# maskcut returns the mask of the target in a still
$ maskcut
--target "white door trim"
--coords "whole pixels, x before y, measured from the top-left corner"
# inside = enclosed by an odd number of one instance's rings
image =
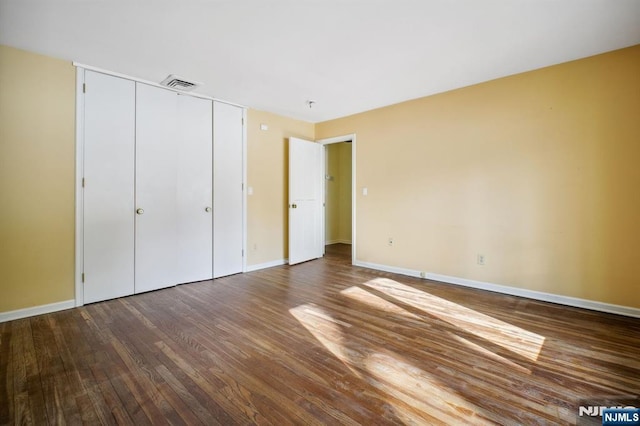
[[[247,234],[248,236],[247,227],[247,108],[242,106],[242,192],[243,190],[242,197],[242,271],[243,273],[247,272]]]
[[[85,72],[84,68],[76,67],[76,153],[75,184],[75,280],[75,307],[84,305],[84,289],[82,281],[82,276],[84,265],[83,252],[84,254],[84,225],[82,180],[84,173],[84,98],[83,92]]]
[[[356,260],[356,200],[356,133],[322,139],[315,141],[318,143],[325,145],[336,143],[351,141],[352,147],[352,178],[351,176],[352,189],[352,264],[355,264]],[[325,223],[325,210],[323,206],[321,206],[321,213],[323,228]],[[326,196],[326,186],[323,184],[323,201]],[[324,170],[324,160],[323,158],[322,170]],[[322,237],[326,239],[324,232]]]
[[[246,110],[247,106],[223,99],[194,92],[186,92],[159,84],[160,83],[139,78],[129,75],[93,66],[73,61],[72,65],[79,69],[93,71],[141,83],[162,88],[180,93],[186,95],[221,102],[242,108]]]

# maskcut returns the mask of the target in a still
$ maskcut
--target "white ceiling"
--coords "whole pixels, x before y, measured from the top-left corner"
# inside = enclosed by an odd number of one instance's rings
[[[160,1],[140,0],[0,0],[0,43],[157,82],[171,73],[206,83],[198,92],[251,107],[313,122],[323,121],[391,104],[640,43],[640,0],[207,0]],[[311,110],[305,103],[310,98],[317,102]]]

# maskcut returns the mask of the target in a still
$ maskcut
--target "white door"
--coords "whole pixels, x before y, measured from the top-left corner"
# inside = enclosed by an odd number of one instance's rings
[[[324,251],[323,244],[324,238],[321,212],[323,188],[322,156],[324,147],[317,143],[295,138],[289,138],[289,264],[294,264],[322,257]]]
[[[232,105],[214,101],[214,151],[213,155],[214,167],[214,198],[213,213],[214,229],[213,272],[215,278],[242,272],[243,264],[243,129],[243,109]]]
[[[205,280],[213,278],[212,268],[213,218],[212,181],[212,101],[190,96],[178,95],[178,172],[177,177],[178,239],[178,282],[183,283]]]
[[[134,195],[135,113],[135,82],[85,70],[86,92],[84,96],[84,143],[83,236],[84,304],[134,294]]]
[[[177,93],[136,82],[136,209],[135,256],[135,292],[138,293],[171,286],[177,284],[178,244],[178,210],[176,201],[178,152],[176,140],[177,134]]]

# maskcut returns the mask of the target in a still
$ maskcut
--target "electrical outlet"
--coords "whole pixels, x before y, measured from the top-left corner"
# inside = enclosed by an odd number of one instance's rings
[[[420,273],[420,277],[422,278],[426,278],[426,272],[422,271]]]
[[[485,255],[481,254],[478,254],[477,257],[477,264],[480,265],[485,265],[486,260]]]
[[[392,237],[389,237],[388,240],[388,246],[393,246],[393,244],[394,242]]]

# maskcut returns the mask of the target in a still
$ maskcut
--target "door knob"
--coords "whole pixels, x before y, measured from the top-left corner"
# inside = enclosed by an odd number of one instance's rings
[[[211,207],[205,207],[205,211],[207,212],[211,212],[212,208],[211,210]]]
[[[144,210],[142,208],[138,208],[136,211],[137,214],[140,215],[144,214]]]

